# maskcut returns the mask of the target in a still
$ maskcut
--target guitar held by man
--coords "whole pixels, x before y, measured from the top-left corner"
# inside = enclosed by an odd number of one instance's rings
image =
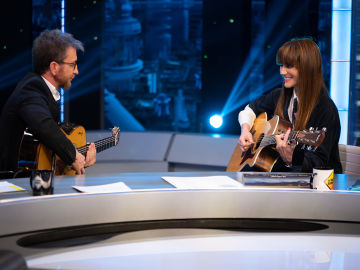
[[[19,168],[23,170],[54,170],[56,175],[75,175],[76,171],[69,165],[67,165],[52,151],[49,148],[42,144],[30,134],[24,134],[19,155]],[[86,156],[89,146],[86,141],[86,133],[84,127],[80,126],[63,126],[62,130],[65,135],[82,155]],[[94,142],[97,154],[98,153],[118,144],[120,131],[118,127],[113,127],[111,136]]]

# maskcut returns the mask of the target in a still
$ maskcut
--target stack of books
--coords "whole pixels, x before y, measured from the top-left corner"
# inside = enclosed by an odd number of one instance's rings
[[[243,185],[250,186],[264,186],[275,187],[296,188],[312,188],[312,173],[283,173],[261,172],[243,172],[241,181]]]

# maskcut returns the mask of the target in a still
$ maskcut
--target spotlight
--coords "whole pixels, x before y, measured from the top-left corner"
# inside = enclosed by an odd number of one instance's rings
[[[211,116],[209,121],[211,126],[215,128],[217,128],[222,127],[220,126],[224,123],[223,122],[222,116],[218,115],[215,115]]]

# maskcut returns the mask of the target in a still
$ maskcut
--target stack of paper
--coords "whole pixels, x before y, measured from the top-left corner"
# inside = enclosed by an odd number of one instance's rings
[[[164,176],[163,179],[179,189],[239,189],[244,188],[242,184],[227,176],[216,176],[194,177],[172,177]]]
[[[9,192],[19,191],[23,191],[26,190],[22,188],[7,181],[0,181],[0,193]]]
[[[125,183],[121,182],[117,182],[117,183],[108,184],[104,185],[86,186],[73,186],[73,188],[81,192],[90,193],[103,193],[122,192],[131,191],[131,190]]]

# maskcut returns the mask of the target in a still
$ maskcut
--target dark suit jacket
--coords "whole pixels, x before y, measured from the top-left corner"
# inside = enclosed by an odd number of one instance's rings
[[[18,154],[23,134],[26,128],[42,143],[51,149],[67,164],[72,164],[75,160],[75,148],[71,142],[66,137],[60,129],[58,124],[59,118],[59,108],[52,95],[50,90],[44,81],[40,76],[30,72],[22,81],[20,81],[14,91],[9,98],[2,111],[0,121],[0,171],[10,170],[15,171],[18,167]]]

